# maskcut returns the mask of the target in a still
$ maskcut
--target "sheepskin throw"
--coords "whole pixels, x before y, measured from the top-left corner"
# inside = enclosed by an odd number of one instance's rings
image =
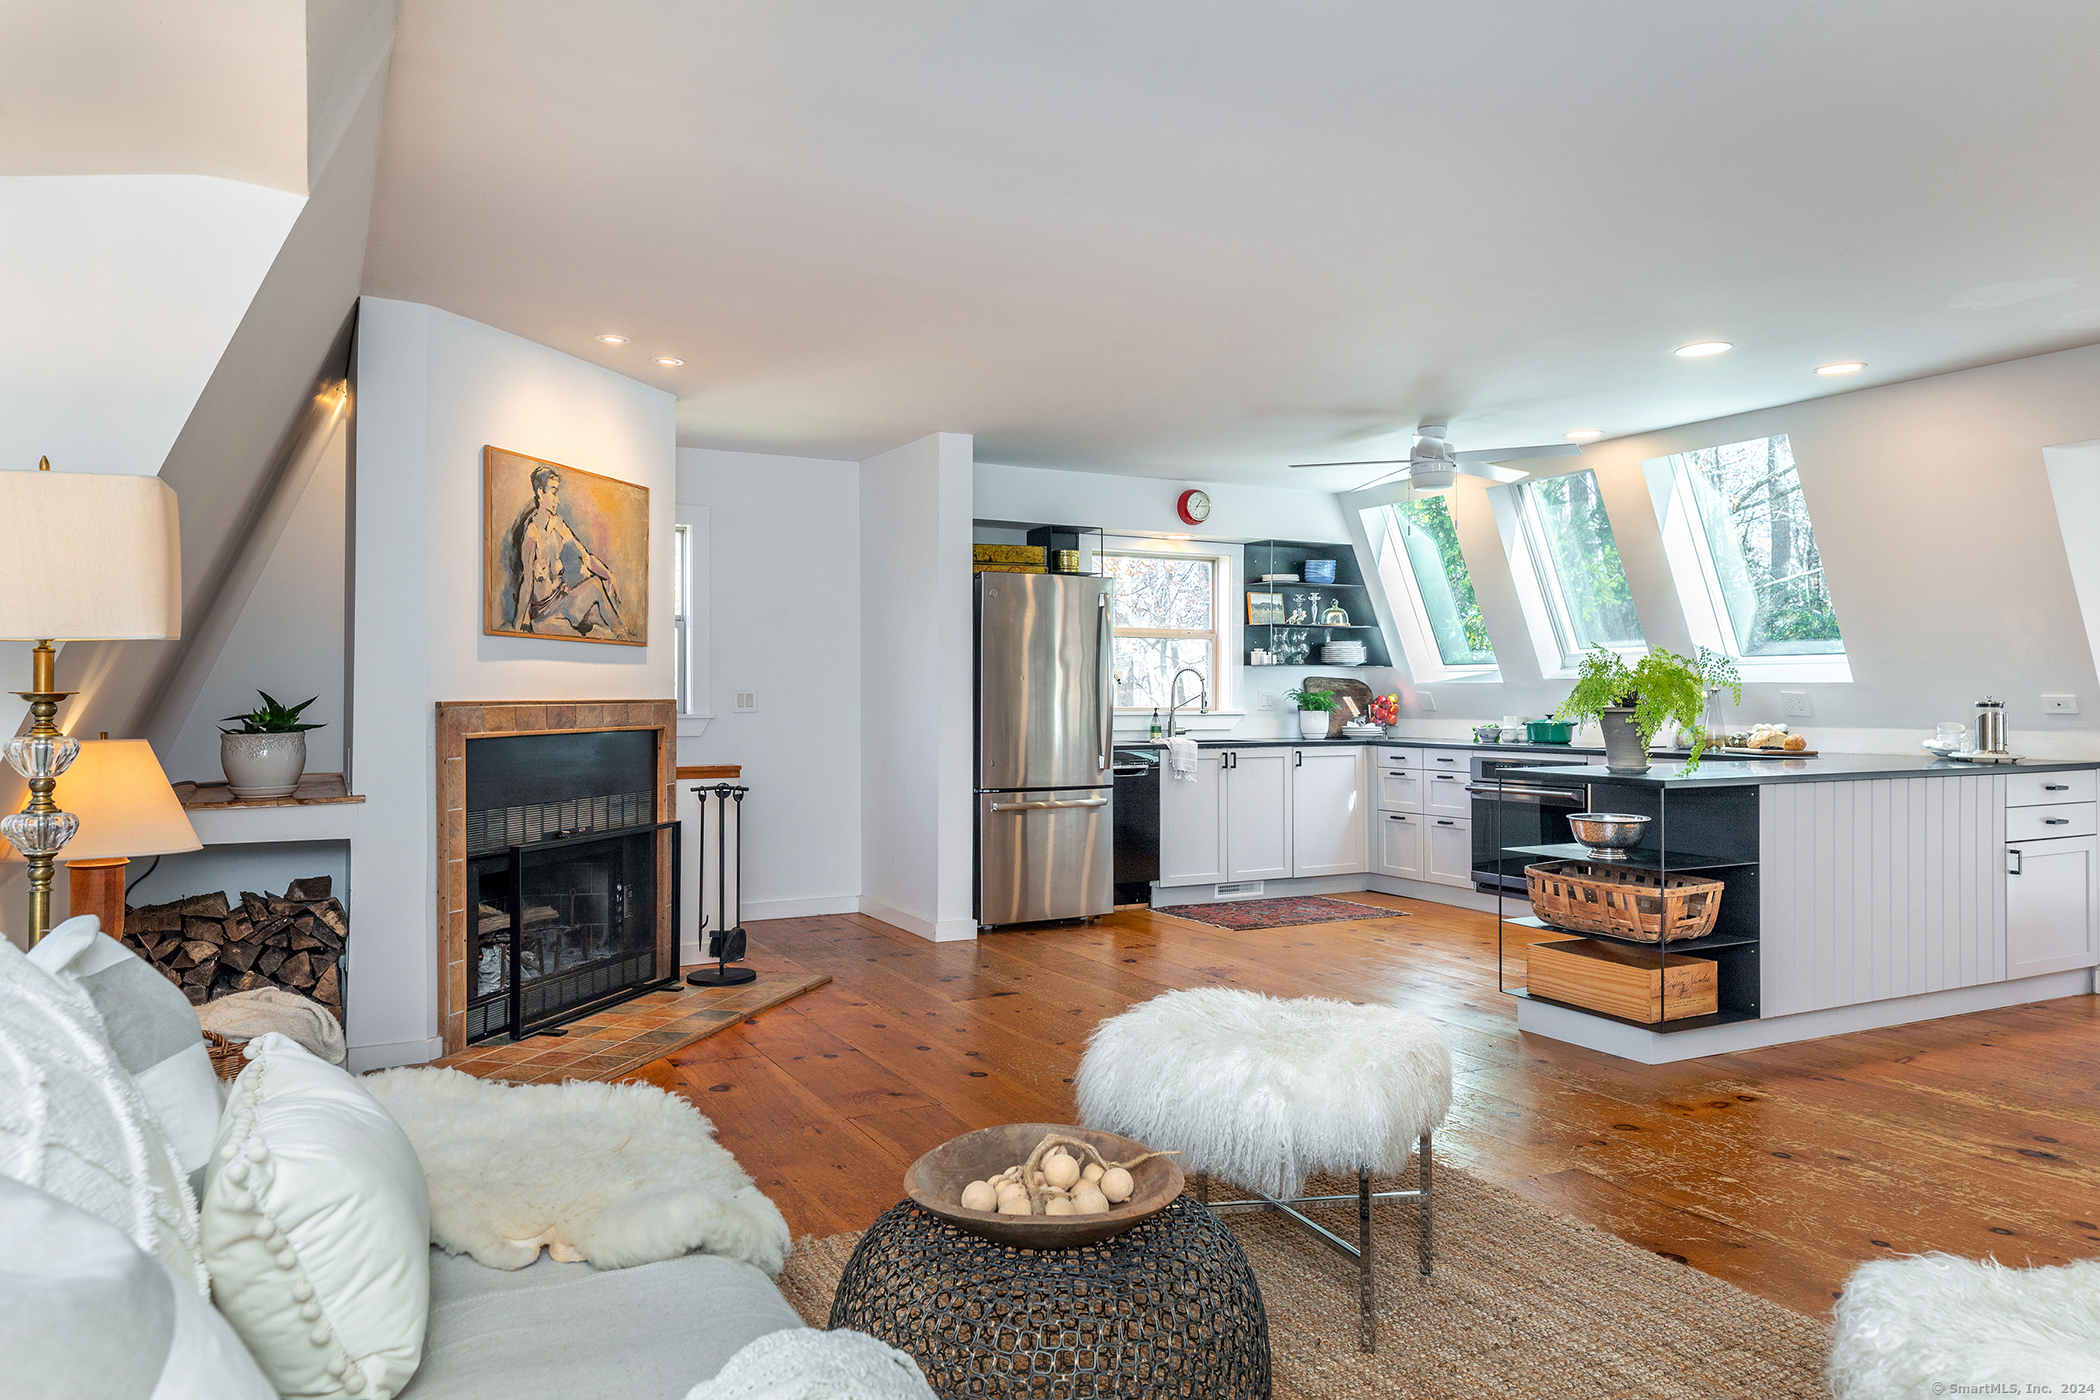
[[[422,1162],[429,1185],[433,1243],[489,1267],[511,1271],[531,1264],[545,1245],[558,1261],[586,1260],[600,1269],[622,1268],[673,1258],[697,1249],[742,1260],[776,1277],[785,1261],[790,1232],[780,1212],[713,1137],[713,1125],[687,1102],[650,1085],[572,1081],[557,1085],[511,1086],[448,1069],[401,1069],[367,1077],[363,1082],[405,1129]]]
[[[2027,1386],[2052,1386],[2056,1395],[2073,1393],[2073,1386],[2100,1384],[2100,1259],[2023,1270],[1941,1254],[1867,1262],[1852,1274],[1835,1309],[1836,1334],[1827,1375],[1836,1400],[1893,1400],[1956,1393],[1955,1387],[2005,1387],[1984,1393],[2027,1393]]]
[[[1179,1149],[1184,1172],[1207,1172],[1276,1197],[1297,1196],[1313,1171],[1354,1175],[1360,1165],[1382,1174],[1404,1171],[1417,1139],[1443,1121],[1451,1101],[1451,1055],[1439,1027],[1419,1014],[1397,1008],[1320,999],[1284,1000],[1236,989],[1202,988],[1167,993],[1098,1025],[1076,1075],[1077,1105],[1087,1125],[1135,1138],[1158,1150]]]
[[[759,1337],[739,1350],[715,1377],[692,1388],[684,1400],[937,1400],[915,1361],[908,1355],[867,1334],[851,1330],[822,1331],[806,1328],[788,1328]]]

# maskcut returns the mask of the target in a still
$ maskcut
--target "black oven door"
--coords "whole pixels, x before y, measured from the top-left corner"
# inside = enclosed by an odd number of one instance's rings
[[[1567,817],[1588,808],[1588,785],[1578,779],[1513,771],[1550,764],[1553,760],[1535,757],[1520,760],[1476,758],[1469,790],[1472,798],[1472,875],[1477,886],[1489,892],[1498,887],[1521,893],[1527,889],[1524,868],[1541,860],[1541,856],[1506,854],[1505,847],[1567,844],[1575,841]]]

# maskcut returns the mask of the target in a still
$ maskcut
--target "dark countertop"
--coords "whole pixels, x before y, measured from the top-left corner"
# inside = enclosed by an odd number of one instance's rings
[[[1976,764],[1940,759],[1922,753],[1918,756],[1874,754],[1856,755],[1828,754],[1809,759],[1737,760],[1705,760],[1691,776],[1679,776],[1682,763],[1654,764],[1644,774],[1600,773],[1597,768],[1571,765],[1542,766],[1524,771],[1587,777],[1592,780],[1668,789],[1703,788],[1790,782],[1851,780],[1932,776],[1966,776],[2013,771],[2040,772],[2100,769],[2100,760],[2084,759],[2058,760],[2024,759],[2015,764]]]
[[[1602,746],[1511,744],[1479,744],[1469,741],[1382,738],[1376,739],[1345,738],[1316,740],[1281,737],[1242,739],[1198,739],[1198,748],[1236,748],[1314,745],[1383,747],[1387,748],[1406,747],[1475,751],[1486,753],[1505,752],[1524,754],[1535,753],[1548,756],[1571,753],[1603,754]],[[1113,747],[1123,749],[1164,748],[1163,743],[1146,739],[1116,742]],[[1670,751],[1659,749],[1658,754],[1666,756]]]

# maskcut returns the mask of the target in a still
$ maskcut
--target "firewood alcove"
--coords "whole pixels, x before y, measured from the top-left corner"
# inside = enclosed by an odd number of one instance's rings
[[[231,904],[221,891],[155,905],[126,908],[124,943],[149,961],[196,1005],[236,992],[273,985],[313,999],[343,1019],[343,1000],[340,963],[348,932],[346,911],[332,892],[332,877],[324,876],[293,881],[283,895],[242,891],[239,904]]]

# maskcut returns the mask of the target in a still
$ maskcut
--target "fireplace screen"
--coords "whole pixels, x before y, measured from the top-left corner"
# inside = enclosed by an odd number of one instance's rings
[[[678,824],[674,822],[534,842],[468,860],[468,1040],[506,1033],[520,1039],[628,996],[676,971],[657,967],[658,871],[663,842],[669,841],[672,907],[677,908]]]

